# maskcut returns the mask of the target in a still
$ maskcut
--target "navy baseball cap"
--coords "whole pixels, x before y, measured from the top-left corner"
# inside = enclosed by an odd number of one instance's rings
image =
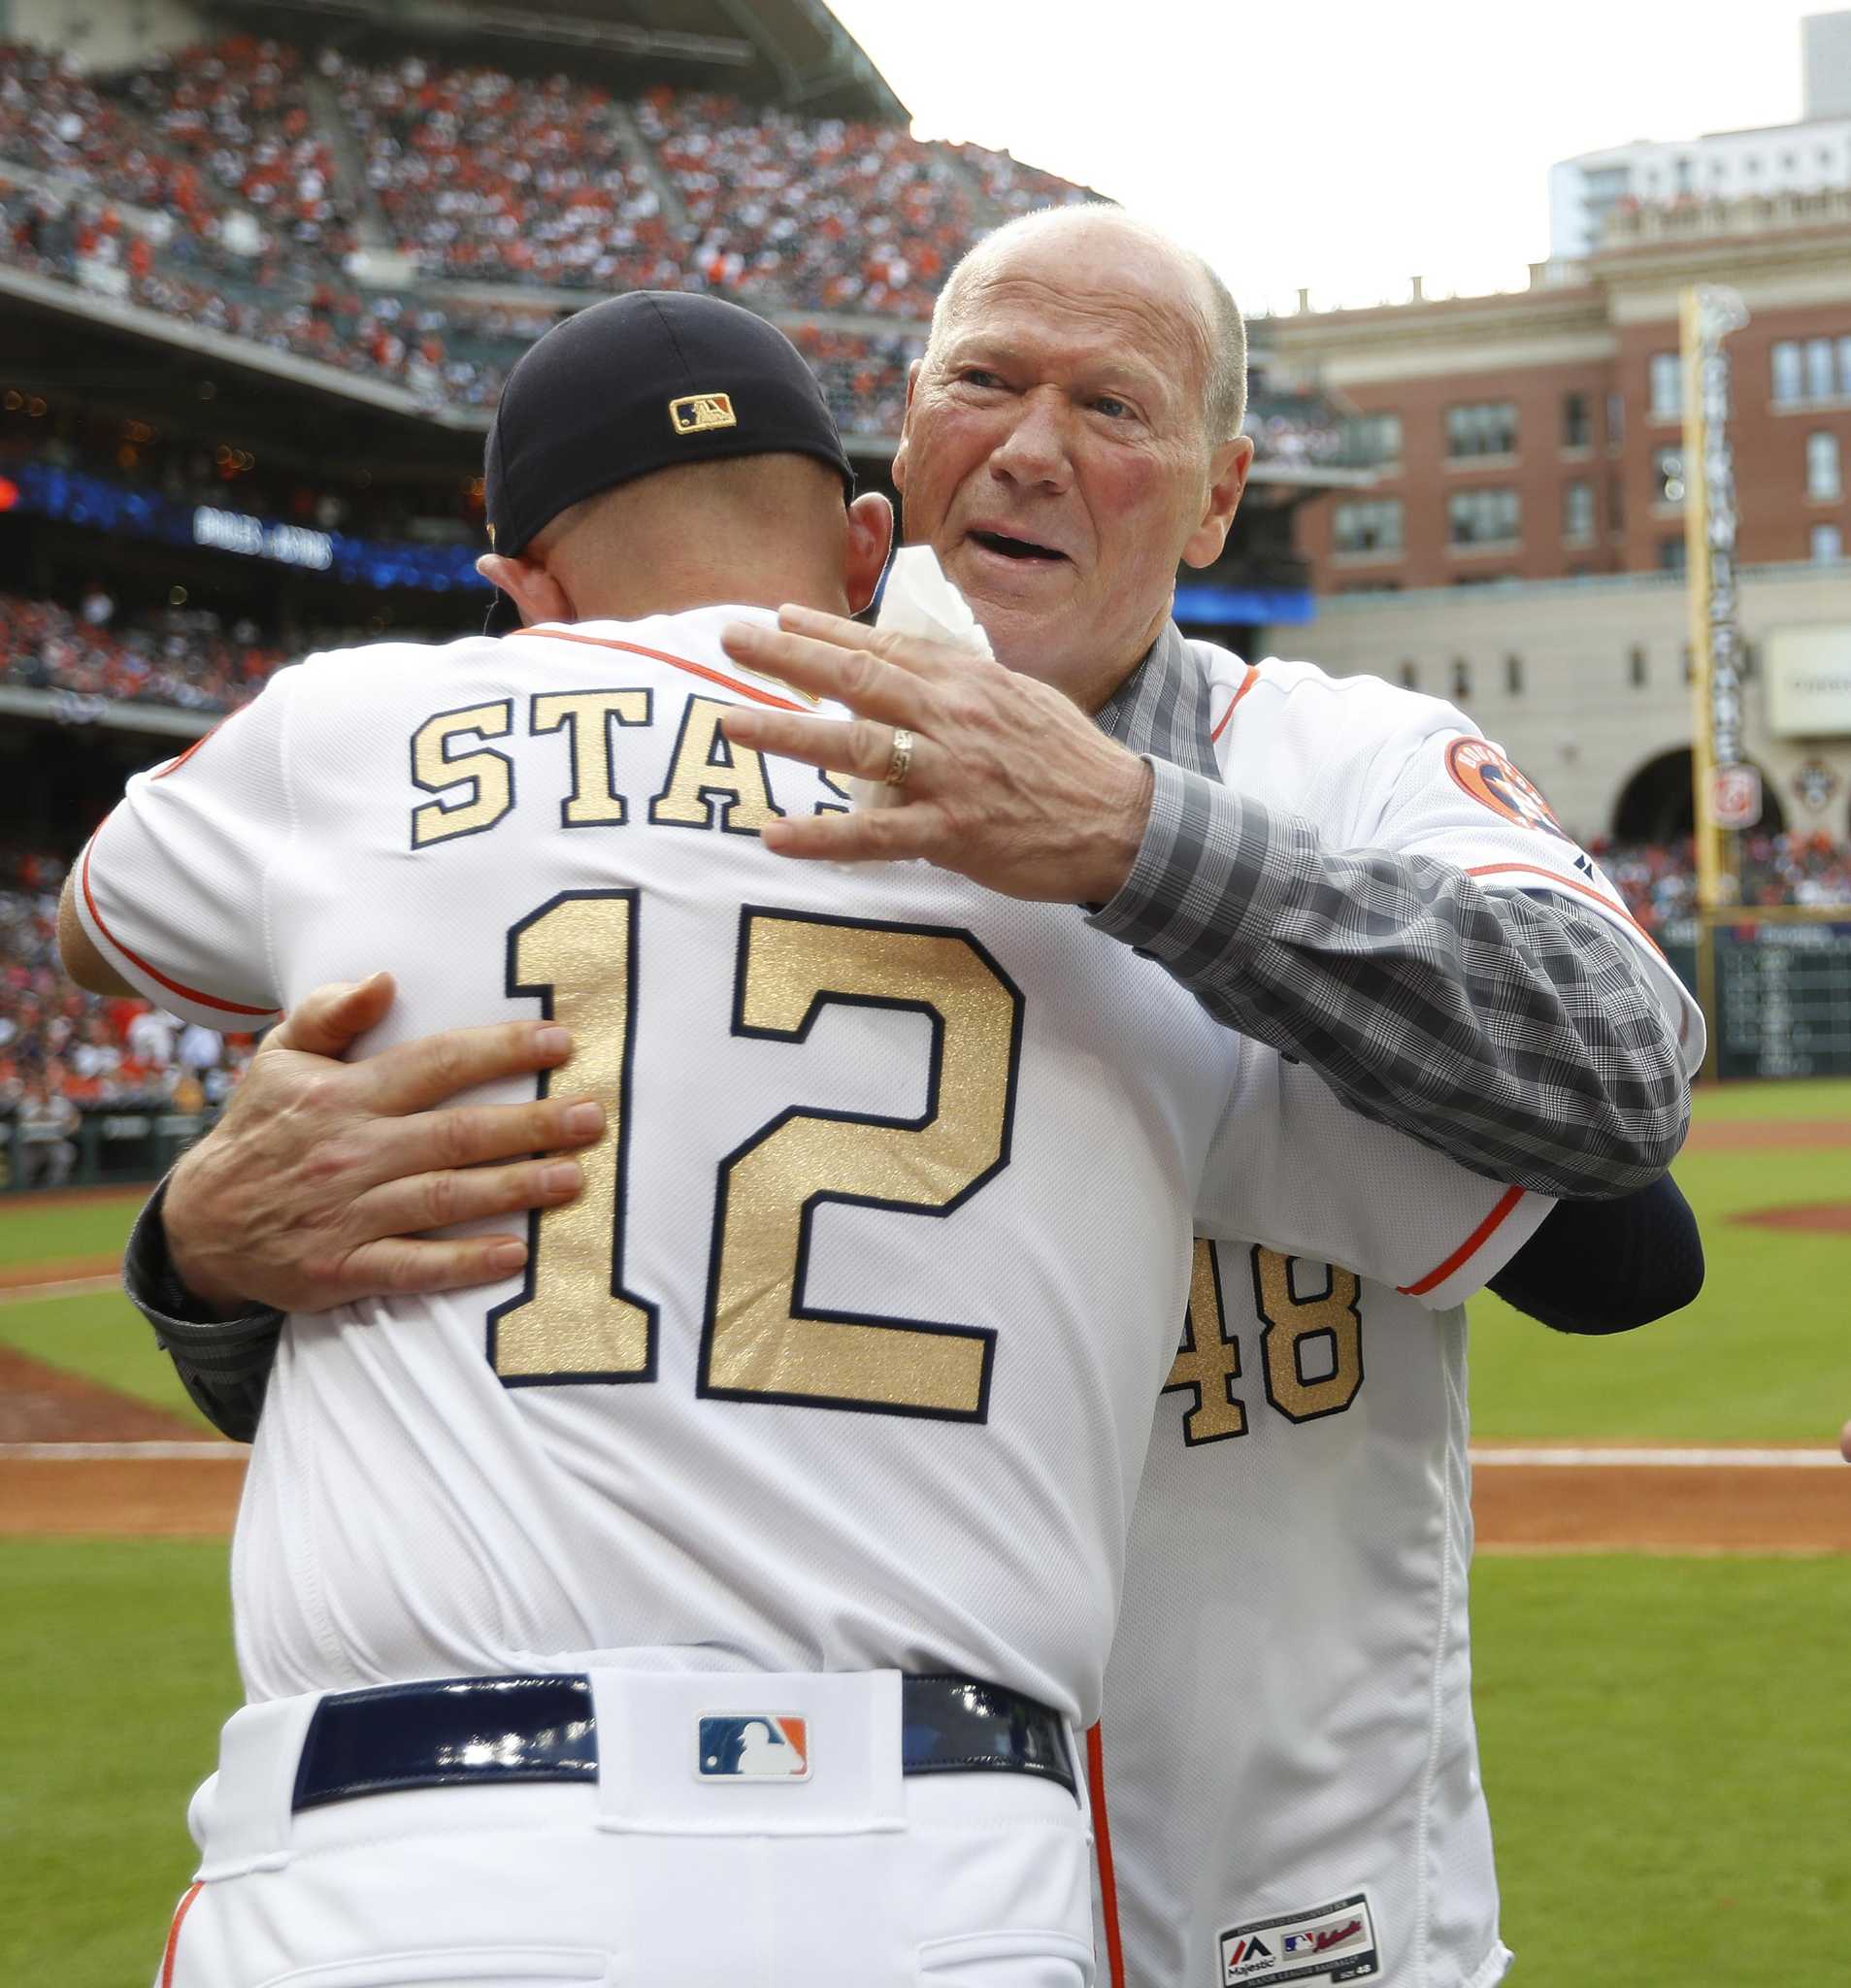
[[[555,325],[521,356],[504,385],[485,447],[484,500],[491,547],[515,556],[562,511],[606,489],[679,464],[785,452],[809,455],[836,469],[851,496],[854,475],[818,381],[795,347],[777,328],[742,307],[701,294],[640,290],[599,303]],[[484,632],[502,635],[522,625],[512,599],[498,591]]]

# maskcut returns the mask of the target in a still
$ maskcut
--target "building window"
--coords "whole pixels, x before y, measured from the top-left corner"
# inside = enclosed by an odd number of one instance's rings
[[[1419,686],[1419,668],[1417,662],[1411,659],[1404,659],[1399,666],[1400,680],[1403,686],[1410,690],[1417,690]]]
[[[1616,476],[1608,480],[1607,503],[1609,529],[1614,534],[1621,532],[1624,525],[1625,510],[1623,479]]]
[[[1464,702],[1470,698],[1471,689],[1471,674],[1470,662],[1463,658],[1454,658],[1451,675],[1451,694],[1454,700]]]
[[[1564,486],[1563,529],[1565,538],[1570,541],[1583,541],[1593,538],[1596,528],[1596,511],[1594,485],[1587,480],[1573,480]]]
[[[1507,653],[1504,660],[1505,690],[1513,698],[1523,694],[1523,665],[1521,657],[1514,653]]]
[[[1509,488],[1481,488],[1453,491],[1448,498],[1449,543],[1455,547],[1508,543],[1519,537],[1519,493]]]
[[[1835,435],[1825,431],[1815,431],[1807,436],[1805,453],[1807,497],[1814,500],[1836,501],[1842,494],[1839,443]]]
[[[1657,564],[1660,571],[1674,575],[1682,575],[1686,572],[1687,551],[1685,538],[1681,536],[1661,540],[1657,547]]]
[[[1674,351],[1652,354],[1649,361],[1649,412],[1653,418],[1675,418],[1682,414],[1682,368],[1679,354]]]
[[[1629,680],[1632,686],[1637,688],[1645,687],[1648,681],[1646,649],[1641,646],[1634,644],[1629,651],[1628,661]]]
[[[1827,338],[1814,338],[1806,341],[1804,348],[1806,399],[1821,400],[1834,398],[1836,390],[1835,344],[1834,340]]]
[[[1772,383],[1772,401],[1775,406],[1793,405],[1804,399],[1803,363],[1800,342],[1788,340],[1776,342],[1771,348]]]
[[[1339,553],[1399,553],[1403,546],[1403,505],[1401,499],[1364,499],[1339,502],[1334,509],[1334,549]]]
[[[1593,440],[1592,405],[1589,395],[1572,391],[1562,398],[1562,447],[1568,449],[1582,449],[1591,447]]]
[[[1514,454],[1517,447],[1517,411],[1513,402],[1461,404],[1445,410],[1447,455],[1452,459]]]
[[[1655,449],[1653,455],[1653,504],[1659,506],[1679,506],[1685,501],[1686,489],[1683,478],[1681,450],[1673,446]]]
[[[1396,464],[1401,460],[1403,444],[1401,415],[1391,413],[1356,415],[1344,421],[1342,429],[1346,452],[1356,461],[1372,465]]]
[[[1841,336],[1836,340],[1837,357],[1838,391],[1840,396],[1851,397],[1851,336]]]
[[[1625,425],[1625,399],[1622,393],[1615,391],[1606,395],[1606,431],[1609,449],[1616,449],[1623,444]]]
[[[1810,557],[1814,563],[1832,563],[1843,559],[1843,541],[1840,527],[1833,523],[1816,523],[1810,527]]]

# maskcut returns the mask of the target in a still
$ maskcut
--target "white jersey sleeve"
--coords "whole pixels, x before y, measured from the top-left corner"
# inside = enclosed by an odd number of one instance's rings
[[[293,803],[285,773],[283,737],[297,669],[280,671],[257,698],[177,757],[139,774],[79,857],[76,906],[86,933],[107,962],[157,1006],[215,1030],[237,1034],[276,1021],[281,1005],[267,927],[266,879],[293,831]]]
[[[1254,666],[1206,644],[1190,645],[1209,679],[1218,766],[1229,784],[1264,803],[1311,819],[1331,848],[1424,856],[1455,866],[1490,891],[1552,892],[1596,911],[1628,940],[1679,1044],[1687,1075],[1701,1068],[1705,1044],[1702,1013],[1652,940],[1627,911],[1618,890],[1556,819],[1540,790],[1457,708],[1370,677],[1332,678],[1309,663],[1268,659]]]
[[[1480,1288],[1530,1240],[1557,1203],[1552,1198],[1487,1179],[1392,1127],[1357,1115],[1308,1068],[1271,1053],[1244,1055],[1238,1068],[1236,1087],[1208,1159],[1197,1210],[1197,1233],[1219,1239],[1260,1239],[1284,1254],[1335,1261],[1433,1309],[1448,1309]]]

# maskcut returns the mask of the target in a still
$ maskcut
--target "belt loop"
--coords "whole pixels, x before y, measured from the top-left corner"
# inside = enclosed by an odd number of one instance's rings
[[[634,1805],[634,1752],[628,1728],[630,1704],[624,1688],[629,1673],[617,1670],[593,1668],[586,1673],[592,1700],[598,1765],[595,1802],[601,1828],[619,1827],[616,1819],[629,1814]]]
[[[282,1869],[290,1860],[293,1792],[303,1742],[320,1697],[310,1694],[248,1706],[231,1715],[221,1735],[218,1772],[201,1807],[202,1863],[196,1875],[204,1881],[250,1872]]]

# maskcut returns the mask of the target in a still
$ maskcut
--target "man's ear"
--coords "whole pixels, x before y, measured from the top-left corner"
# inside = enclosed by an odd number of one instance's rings
[[[900,443],[891,467],[891,474],[896,489],[904,494],[906,480],[911,417],[917,386],[923,363],[923,358],[912,361],[908,371],[906,399]]]
[[[892,505],[883,494],[869,491],[856,498],[848,508],[844,581],[850,614],[861,613],[874,599],[892,546],[895,519]]]
[[[571,621],[577,618],[573,604],[560,583],[545,568],[528,559],[488,553],[476,561],[477,573],[513,599],[526,627],[545,622]]]
[[[1254,443],[1249,437],[1240,436],[1215,449],[1210,459],[1210,483],[1201,521],[1184,545],[1182,560],[1192,568],[1204,568],[1213,564],[1223,548],[1253,460]]]

